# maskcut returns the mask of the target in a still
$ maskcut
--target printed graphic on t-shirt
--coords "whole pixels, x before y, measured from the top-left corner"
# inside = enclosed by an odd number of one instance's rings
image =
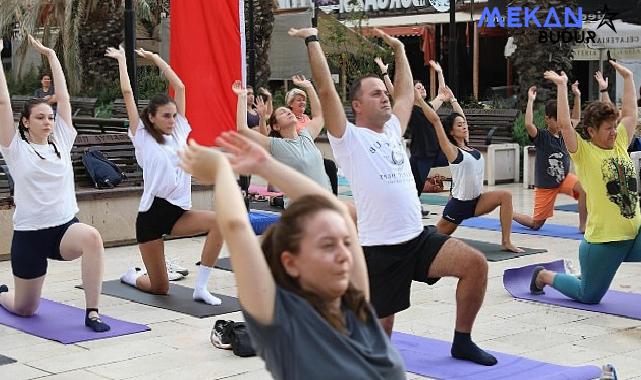
[[[551,154],[548,158],[548,163],[547,174],[556,180],[557,183],[561,183],[564,179],[566,175],[565,173],[563,157],[564,157],[564,154],[560,152],[556,152]]]
[[[413,182],[413,176],[410,170],[403,170],[405,159],[404,149],[403,144],[399,141],[386,141],[376,140],[368,149],[370,153],[380,155],[385,160],[392,164],[392,172],[379,174],[382,181],[389,184],[396,183],[403,183],[412,180]]]
[[[619,207],[621,215],[625,218],[630,219],[635,217],[636,206],[639,201],[639,195],[637,191],[637,186],[633,164],[629,161],[618,158],[610,158],[603,160],[601,167],[602,173],[606,188],[606,192],[610,201],[614,203]]]

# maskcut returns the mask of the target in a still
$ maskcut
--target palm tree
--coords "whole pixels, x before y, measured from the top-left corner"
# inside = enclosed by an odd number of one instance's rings
[[[509,30],[509,35],[514,37],[514,42],[517,48],[511,57],[517,78],[516,83],[519,87],[518,98],[519,108],[524,108],[527,101],[527,91],[530,86],[537,85],[538,89],[537,100],[543,102],[555,96],[555,87],[543,78],[543,73],[548,70],[565,71],[568,77],[572,78],[572,50],[575,43],[542,43],[538,41],[540,31],[548,31],[552,29],[530,27],[528,28],[517,28]],[[507,5],[533,8],[539,5],[538,20],[545,20],[549,7],[555,7],[558,11],[564,7],[570,7],[577,9],[575,0],[568,1],[556,0],[512,0]],[[554,31],[561,31],[562,29],[555,28]]]
[[[27,34],[42,35],[44,45],[52,46],[55,42],[55,48],[68,74],[67,79],[71,92],[77,93],[109,82],[103,75],[109,75],[114,69],[111,61],[104,58],[104,52],[108,46],[116,46],[123,41],[123,0],[3,0],[3,4],[0,8],[0,35],[5,34],[16,22],[19,26],[17,33],[17,41],[24,41]],[[169,0],[137,0],[135,4],[139,22],[147,29],[153,29],[160,22],[161,14],[169,12]],[[24,57],[27,47],[27,43],[20,43],[17,53]],[[18,69],[19,77],[24,68],[22,64]]]
[[[256,87],[266,87],[268,81],[271,73],[268,54],[270,49],[274,18],[273,9],[275,5],[275,1],[271,0],[250,0],[245,2],[245,14],[247,14],[247,10],[250,6],[254,8],[254,19],[255,69]],[[246,31],[245,36],[249,37],[248,22],[245,26]]]

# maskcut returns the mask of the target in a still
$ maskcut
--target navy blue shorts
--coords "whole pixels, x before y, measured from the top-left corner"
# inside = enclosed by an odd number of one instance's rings
[[[175,224],[178,220],[186,211],[180,207],[172,204],[163,198],[155,197],[151,207],[148,211],[138,213],[136,221],[136,239],[139,244],[155,240],[160,239],[165,235],[169,235]]]
[[[27,231],[14,231],[12,240],[11,253],[11,262],[13,275],[22,279],[32,279],[40,277],[46,274],[48,264],[47,259],[62,261],[64,260],[60,253],[60,243],[69,227],[74,224],[80,222],[76,217],[62,225],[46,228],[41,230]]]
[[[446,205],[444,209],[442,217],[446,220],[457,225],[458,225],[465,220],[471,218],[475,216],[475,211],[480,195],[474,199],[465,201],[459,200],[455,198],[451,198]]]

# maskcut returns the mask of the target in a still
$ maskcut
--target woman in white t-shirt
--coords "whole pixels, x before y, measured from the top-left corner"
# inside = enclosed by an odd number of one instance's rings
[[[445,207],[442,217],[437,224],[438,232],[449,235],[453,233],[463,220],[486,214],[500,207],[500,221],[502,229],[502,246],[504,250],[515,252],[524,252],[521,248],[514,246],[511,241],[511,228],[513,212],[512,197],[510,192],[502,190],[483,192],[484,170],[484,162],[481,152],[468,146],[469,133],[466,119],[455,99],[451,100],[454,105],[452,113],[445,122],[445,127],[436,113],[417,92],[416,98],[425,115],[435,128],[439,144],[449,163],[453,181],[452,196]]]
[[[156,294],[167,294],[169,289],[169,279],[165,261],[163,235],[188,236],[206,233],[207,237],[203,248],[193,299],[213,305],[221,304],[221,300],[210,293],[207,288],[208,281],[221,249],[223,242],[216,223],[216,214],[212,211],[191,210],[191,176],[178,166],[179,160],[176,152],[184,147],[191,129],[185,115],[185,89],[181,80],[166,62],[156,54],[140,49],[135,51],[142,57],[156,64],[169,81],[175,92],[173,99],[163,94],[157,95],[150,99],[149,106],[139,115],[129,80],[124,52],[110,47],[105,55],[118,61],[121,87],[127,110],[129,122],[129,135],[134,145],[137,162],[143,170],[144,189],[136,222],[136,237],[147,273],[132,267],[121,277],[121,281],[145,292]]]
[[[12,313],[23,316],[32,316],[38,308],[47,269],[47,259],[70,261],[82,256],[82,279],[85,295],[86,306],[85,325],[96,332],[107,332],[111,327],[101,321],[98,312],[103,270],[103,246],[100,234],[94,227],[79,222],[75,215],[78,211],[70,153],[77,133],[73,127],[70,100],[63,71],[55,52],[29,36],[30,43],[39,52],[47,57],[56,83],[55,94],[58,106],[57,117],[45,99],[34,99],[26,104],[20,118],[17,133],[14,124],[9,93],[3,72],[0,68],[0,150],[15,181],[15,210],[13,218],[14,229],[11,250],[11,260],[15,290],[9,293],[7,285],[0,285],[0,305]],[[3,42],[0,38],[0,51]]]

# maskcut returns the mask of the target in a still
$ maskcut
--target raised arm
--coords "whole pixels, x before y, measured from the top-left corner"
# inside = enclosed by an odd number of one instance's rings
[[[404,46],[402,42],[396,38],[390,36],[379,29],[374,29],[375,35],[381,37],[386,44],[391,47],[394,52],[395,60],[394,95],[393,114],[399,118],[401,129],[401,136],[406,131],[414,103],[415,96],[411,71],[405,52]]]
[[[126,59],[124,49],[117,49],[110,47],[106,51],[105,56],[116,59],[118,63],[120,86],[127,112],[129,123],[130,134],[135,135],[140,119],[133,92],[128,74]]]
[[[389,64],[384,64],[384,63],[380,57],[376,57],[374,60],[375,62],[378,66],[381,71],[381,74],[389,95],[392,100],[394,97],[394,87],[389,75],[388,68],[389,68]]]
[[[576,152],[578,148],[577,138],[577,134],[571,123],[568,99],[567,83],[568,79],[565,73],[562,71],[560,75],[553,71],[546,71],[544,74],[544,78],[553,82],[557,87],[557,124],[559,125],[566,147],[570,153]]]
[[[429,64],[433,69],[434,69],[437,74],[437,79],[439,88],[444,87],[446,86],[444,78],[444,76],[442,68],[438,62],[431,60],[430,59]]]
[[[628,142],[633,141],[638,115],[637,101],[633,74],[628,68],[614,61],[610,60],[610,64],[614,67],[618,74],[622,76],[624,80],[624,85],[622,97],[621,120],[625,127],[628,135]]]
[[[246,311],[261,323],[268,324],[273,320],[274,303],[276,290],[274,281],[250,223],[240,190],[236,182],[236,178],[228,161],[220,151],[200,146],[191,140],[189,145],[184,151],[180,152],[182,168],[204,183],[214,183],[215,187],[217,222],[229,251],[237,285],[239,301]]]
[[[536,97],[537,91],[537,86],[531,86],[528,90],[528,101],[526,107],[525,117],[524,124],[527,132],[530,138],[534,139],[538,133],[538,129],[534,123],[534,112],[533,108]]]
[[[10,97],[3,67],[0,66],[0,146],[8,147],[15,136],[16,130],[14,126],[13,114],[12,110]],[[3,49],[3,41],[0,37],[0,53]]]
[[[597,72],[593,75],[598,84],[599,88],[600,95],[599,96],[599,100],[605,102],[611,102],[608,91],[608,85],[609,81],[608,78],[604,78],[601,72],[600,71],[595,71]]]
[[[581,93],[579,87],[579,82],[575,81],[571,86],[571,90],[574,96],[574,101],[571,113],[571,121],[575,127],[580,121],[581,117]]]
[[[318,41],[318,31],[314,28],[296,29],[292,28],[288,32],[290,36],[298,37],[306,40],[308,55],[313,79],[318,90],[318,94],[323,108],[325,127],[330,134],[335,137],[341,138],[345,131],[347,121],[344,108],[339,96],[336,91],[326,58]]]
[[[325,197],[333,203],[342,213],[350,232],[350,239],[352,243],[350,247],[354,260],[354,264],[351,279],[355,287],[364,293],[367,300],[369,300],[369,289],[366,265],[362,249],[358,243],[356,228],[346,206],[336,198],[333,194],[319,186],[317,183],[286,165],[279,162],[269,155],[258,145],[240,135],[225,131],[217,141],[217,144],[223,147],[231,153],[230,161],[234,170],[242,174],[255,174],[262,177],[284,193],[293,201],[305,195],[320,195]]]
[[[452,90],[446,85],[439,88],[439,95],[444,102],[449,102],[452,107],[453,112],[457,113],[463,116],[465,116],[464,112],[458,101],[455,97]]]
[[[32,36],[29,34],[29,42],[39,53],[47,57],[49,65],[52,71],[52,74],[55,85],[55,94],[57,105],[57,115],[63,119],[69,128],[73,128],[72,119],[72,114],[70,102],[70,97],[66,83],[66,80],[60,63],[54,50],[44,46]]]
[[[153,62],[160,70],[167,79],[168,79],[169,83],[174,90],[174,100],[176,104],[178,114],[179,114],[186,118],[186,107],[185,86],[181,80],[168,63],[165,62],[159,55],[141,48],[136,50],[136,53],[140,56]]]
[[[311,116],[311,120],[306,127],[314,140],[317,137],[324,125],[324,121],[323,114],[319,98],[314,88],[313,84],[302,75],[296,75],[292,77],[293,83],[297,86],[302,88],[306,93],[310,102]]]
[[[266,111],[265,115],[268,120],[273,113],[273,97],[271,93],[266,89],[264,87],[260,87],[262,88],[259,88],[259,92],[266,97],[265,103],[266,105]]]
[[[266,150],[270,151],[270,138],[256,131],[249,128],[247,122],[247,91],[242,85],[241,81],[237,80],[232,84],[232,90],[237,96],[237,115],[236,117],[237,131],[243,135],[251,139],[259,144]]]
[[[258,131],[261,135],[265,136],[269,136],[269,129],[267,125],[267,120],[270,116],[267,112],[268,107],[265,103],[261,97],[257,97],[255,101],[256,109],[259,116],[259,122]],[[256,130],[256,128],[253,129]]]
[[[448,162],[453,162],[457,158],[458,152],[458,148],[453,145],[449,140],[447,136],[441,121],[438,115],[419,95],[420,100],[418,102],[419,107],[420,107],[428,120],[433,126],[435,129],[440,148],[443,152],[447,158]]]

